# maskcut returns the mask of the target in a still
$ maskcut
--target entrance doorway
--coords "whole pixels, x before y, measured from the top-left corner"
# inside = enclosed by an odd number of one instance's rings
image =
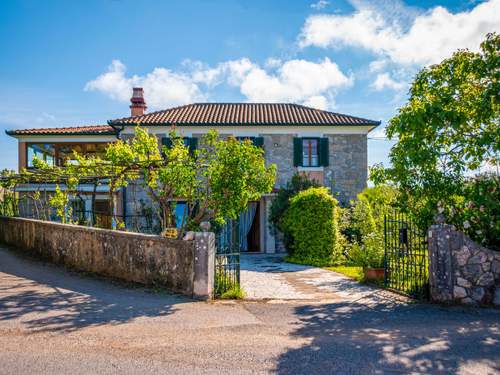
[[[260,216],[261,206],[260,202],[256,202],[256,210],[252,224],[249,232],[247,236],[248,246],[248,252],[261,252],[261,245],[260,241],[261,237],[260,229],[261,225],[261,221]]]

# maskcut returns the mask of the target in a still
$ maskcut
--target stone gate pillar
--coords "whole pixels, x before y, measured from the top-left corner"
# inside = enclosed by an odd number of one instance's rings
[[[429,279],[431,300],[437,302],[451,302],[453,299],[453,272],[452,251],[461,247],[461,237],[457,236],[458,232],[454,231],[453,226],[442,224],[431,225],[428,231],[429,259]]]
[[[211,232],[196,232],[194,235],[194,288],[193,293],[195,297],[202,299],[209,299],[213,298],[214,275],[215,261],[215,234]]]

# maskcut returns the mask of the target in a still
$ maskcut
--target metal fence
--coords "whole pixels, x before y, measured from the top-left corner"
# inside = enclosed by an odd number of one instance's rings
[[[75,199],[69,203],[64,212],[64,222],[72,224],[107,229],[126,229],[133,232],[149,234],[159,234],[161,231],[161,226],[159,218],[155,213],[154,208],[151,208],[147,214],[142,213],[111,213],[112,209],[108,201],[97,201],[93,207],[95,209],[86,210],[82,201]],[[56,208],[50,205],[42,200],[36,201],[25,196],[20,198],[11,198],[7,205],[0,201],[0,215],[42,220],[56,222],[63,222],[62,218],[57,212]],[[137,212],[141,210],[133,210]]]
[[[414,298],[421,299],[428,298],[429,292],[429,271],[428,248],[426,232],[418,228],[406,214],[395,212],[390,215],[386,215],[384,222],[384,230],[385,256],[384,263],[385,275],[384,279],[386,287],[403,293]]]
[[[215,297],[222,297],[226,292],[240,287],[240,252],[239,229],[239,222],[236,220],[228,220],[226,224],[216,231],[216,243],[215,266],[214,289]]]

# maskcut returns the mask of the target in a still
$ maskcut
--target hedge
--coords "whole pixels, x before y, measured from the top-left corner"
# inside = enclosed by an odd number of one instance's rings
[[[289,260],[295,262],[309,264],[317,266],[336,265],[343,263],[342,247],[341,243],[342,239],[339,231],[338,220],[339,213],[338,208],[338,201],[330,195],[329,191],[323,187],[311,188],[300,192],[290,199],[290,206],[287,210],[283,219],[283,224],[284,228],[292,237],[293,241],[291,245],[293,254]]]

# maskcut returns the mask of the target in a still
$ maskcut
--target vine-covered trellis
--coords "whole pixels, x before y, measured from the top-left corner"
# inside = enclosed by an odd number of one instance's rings
[[[137,126],[135,136],[127,141],[118,140],[107,147],[104,158],[74,154],[73,159],[62,166],[51,166],[37,158],[33,160],[34,169],[24,169],[19,173],[4,171],[0,178],[0,214],[10,216],[25,216],[45,220],[57,220],[62,222],[96,226],[103,226],[98,217],[110,216],[107,225],[115,229],[128,229],[151,233],[160,232],[181,237],[187,229],[195,228],[203,221],[224,222],[226,218],[236,218],[250,200],[260,199],[261,195],[271,191],[275,176],[275,165],[266,166],[262,149],[253,145],[249,140],[241,142],[233,138],[221,140],[216,132],[210,132],[201,139],[201,148],[195,151],[189,149],[175,132],[170,133],[170,146],[159,148],[156,136],[148,134],[146,129]],[[106,195],[107,209],[97,212],[97,197]],[[180,220],[176,220],[175,207],[181,198],[184,208]],[[120,211],[118,199],[123,199],[127,190],[130,195]],[[133,212],[124,212],[128,201],[133,205]],[[137,198],[137,193],[148,199]]]

